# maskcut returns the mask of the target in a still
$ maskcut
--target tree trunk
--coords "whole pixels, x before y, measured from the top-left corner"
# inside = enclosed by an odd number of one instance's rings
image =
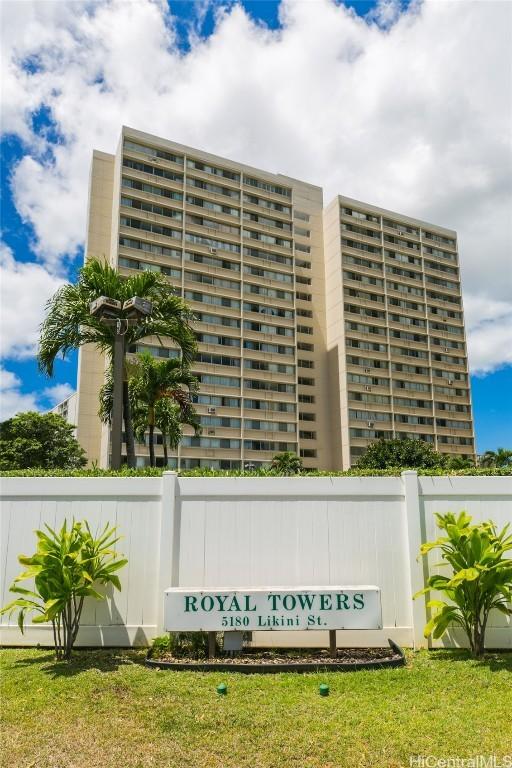
[[[127,455],[127,463],[129,468],[136,468],[135,445],[132,420],[131,417],[131,408],[129,398],[128,382],[126,379],[123,383],[123,413],[125,432],[125,439]]]
[[[164,464],[166,468],[168,465],[168,454],[167,437],[165,433],[162,433],[163,446],[164,458]]]
[[[153,467],[155,466],[154,437],[154,424],[150,423],[149,426],[149,446],[150,466]]]

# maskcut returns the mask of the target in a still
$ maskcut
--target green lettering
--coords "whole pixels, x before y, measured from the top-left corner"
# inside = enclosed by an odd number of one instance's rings
[[[277,601],[280,600],[280,595],[274,594],[270,594],[272,595],[268,595],[267,599],[271,601],[272,605],[272,610],[278,610],[278,608]]]
[[[229,608],[226,610],[231,611],[239,611],[241,610],[236,595],[234,595],[232,599]]]
[[[185,595],[185,612],[189,612],[192,611],[197,612],[198,608],[197,607],[197,598],[194,596]]]
[[[354,608],[355,610],[359,610],[364,608],[364,595],[361,593],[355,593],[353,597],[354,603]]]
[[[347,594],[343,593],[338,593],[337,596],[337,609],[340,610],[345,609],[349,610],[351,608],[348,604],[349,597]]]
[[[201,607],[203,611],[209,612],[213,610],[215,603],[213,597],[210,595],[206,595],[202,597],[201,602]]]
[[[256,611],[256,607],[255,605],[251,606],[251,596],[249,595],[245,595],[245,611]]]
[[[307,608],[312,609],[314,601],[314,595],[310,594],[297,594],[297,598],[301,607],[303,610]]]
[[[320,610],[331,610],[332,608],[332,603],[331,596],[327,594],[321,594],[320,597]]]

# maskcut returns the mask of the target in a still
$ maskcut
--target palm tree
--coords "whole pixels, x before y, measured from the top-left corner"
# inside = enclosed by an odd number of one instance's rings
[[[507,467],[512,465],[512,450],[510,450],[500,447],[495,451],[486,451],[480,459],[480,465],[484,467],[496,467],[500,468]]]
[[[149,445],[150,465],[155,467],[154,440],[155,427],[159,428],[163,435],[164,445],[164,456],[167,461],[167,441],[175,449],[182,438],[182,424],[192,425],[196,434],[200,432],[199,418],[192,404],[191,395],[196,392],[198,387],[197,379],[183,361],[177,358],[157,361],[148,352],[137,355],[138,360],[131,370],[131,376],[129,384],[130,398],[134,414],[135,432],[137,439],[144,440],[146,428],[149,432]]]
[[[153,306],[151,315],[128,327],[125,337],[125,349],[148,336],[165,337],[172,339],[180,349],[183,362],[187,364],[193,359],[196,349],[196,337],[190,324],[193,316],[185,302],[176,295],[173,288],[162,273],[145,271],[138,275],[125,278],[106,263],[91,258],[80,270],[76,283],[63,285],[46,304],[46,316],[41,326],[38,359],[40,368],[47,376],[52,376],[56,357],[60,354],[65,357],[68,352],[86,344],[92,344],[112,361],[115,338],[114,326],[102,323],[100,319],[90,314],[90,303],[101,296],[106,296],[123,302],[134,296],[150,300]],[[128,464],[135,467],[135,455],[128,386],[128,372],[125,364],[123,387],[123,414],[125,426]]]

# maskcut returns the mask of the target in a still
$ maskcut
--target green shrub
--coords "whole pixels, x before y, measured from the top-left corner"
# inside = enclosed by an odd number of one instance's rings
[[[495,524],[490,521],[471,526],[472,518],[462,511],[457,517],[452,513],[436,514],[438,527],[448,534],[421,546],[420,554],[425,557],[432,549],[440,549],[444,561],[441,565],[451,566],[453,572],[450,576],[436,575],[430,577],[426,588],[417,593],[415,597],[436,590],[447,597],[448,601],[433,599],[426,604],[433,610],[433,616],[424,629],[425,637],[441,638],[450,625],[456,624],[462,627],[468,639],[472,654],[477,658],[482,656],[485,646],[485,634],[490,611],[494,609],[512,617],[512,559],[506,557],[506,553],[512,551],[512,535],[507,536],[508,525],[498,534]]]
[[[0,614],[7,613],[11,614],[18,608],[18,625],[23,633],[26,614],[34,611],[37,615],[32,619],[33,623],[52,622],[56,656],[60,659],[69,659],[78,631],[85,598],[89,596],[102,601],[105,596],[96,590],[94,586],[112,584],[117,590],[122,588],[116,572],[127,563],[127,559],[119,559],[113,548],[119,539],[115,537],[115,528],[106,525],[98,537],[94,538],[87,523],[74,522],[69,530],[65,520],[59,533],[46,526],[48,533],[38,530],[36,534],[38,540],[35,554],[31,556],[19,556],[19,562],[27,568],[14,581],[10,588],[11,593],[21,595],[2,609]],[[19,587],[19,582],[34,578],[35,591]]]
[[[153,641],[151,650],[153,655],[158,657],[158,654],[169,653],[176,658],[184,658],[203,659],[208,657],[208,651],[209,645],[207,632],[196,632],[190,631],[188,632],[175,632],[155,638]],[[218,655],[220,648],[218,641],[218,636],[216,636],[216,655]]]

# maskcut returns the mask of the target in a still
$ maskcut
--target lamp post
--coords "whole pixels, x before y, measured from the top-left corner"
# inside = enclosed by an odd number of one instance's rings
[[[113,355],[113,395],[111,441],[111,457],[110,468],[118,471],[121,467],[122,451],[123,395],[124,361],[126,352],[125,341],[125,335],[130,325],[137,325],[150,316],[153,308],[151,301],[134,296],[124,302],[107,297],[101,296],[90,304],[90,313],[103,323],[115,329]]]

